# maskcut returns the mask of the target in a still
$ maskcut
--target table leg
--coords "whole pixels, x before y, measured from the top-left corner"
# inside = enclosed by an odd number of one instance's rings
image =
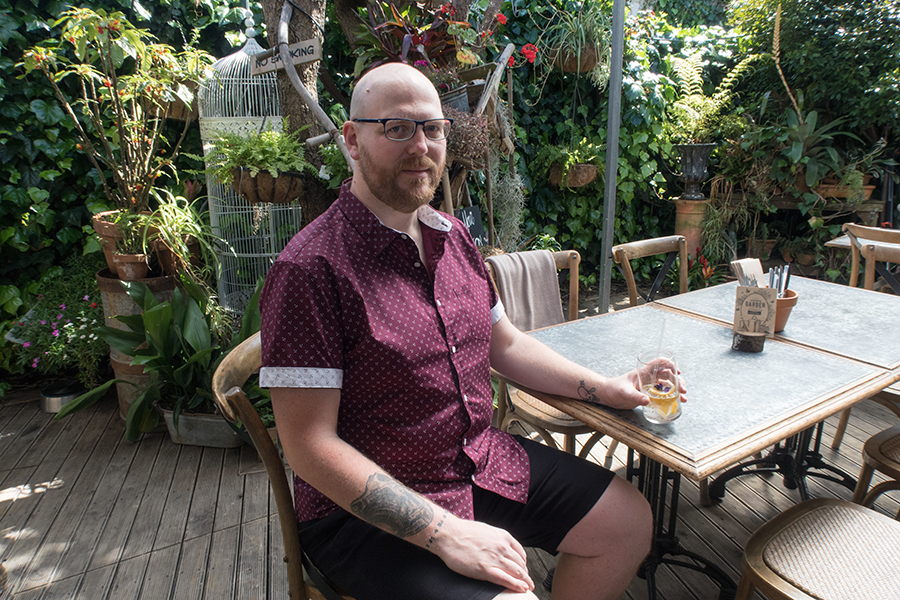
[[[837,468],[826,463],[820,453],[822,430],[822,423],[816,425],[778,444],[763,458],[741,463],[727,470],[714,479],[709,485],[709,498],[719,500],[724,497],[726,483],[732,479],[749,474],[766,474],[777,473],[782,475],[784,486],[789,489],[797,489],[802,501],[810,498],[806,481],[806,477],[815,477],[837,483],[851,490],[855,489],[856,481],[852,476]],[[815,445],[810,449],[813,435],[815,431]]]
[[[719,600],[731,600],[735,597],[736,585],[732,578],[720,568],[698,554],[685,550],[681,545],[676,534],[677,515],[681,475],[653,460],[640,455],[639,463],[633,450],[629,448],[626,473],[626,479],[635,483],[644,494],[650,505],[654,516],[654,536],[651,551],[639,569],[638,576],[646,580],[650,600],[657,599],[655,572],[659,565],[666,564],[676,567],[687,568],[700,572],[717,582],[720,588]],[[691,560],[677,560],[675,557],[683,557]]]

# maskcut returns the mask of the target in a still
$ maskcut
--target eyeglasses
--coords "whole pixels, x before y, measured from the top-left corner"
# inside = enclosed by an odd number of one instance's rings
[[[401,142],[409,140],[415,135],[417,128],[421,125],[425,136],[432,141],[438,141],[446,139],[449,135],[453,119],[432,119],[421,121],[397,118],[371,119],[358,118],[351,121],[359,123],[379,123],[383,125],[385,135],[389,140]]]

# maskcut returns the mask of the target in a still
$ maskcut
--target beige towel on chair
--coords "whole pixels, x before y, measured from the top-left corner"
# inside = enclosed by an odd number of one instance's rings
[[[556,265],[552,254],[544,249],[492,256],[487,259],[494,268],[497,290],[511,323],[522,331],[530,331],[564,322]]]

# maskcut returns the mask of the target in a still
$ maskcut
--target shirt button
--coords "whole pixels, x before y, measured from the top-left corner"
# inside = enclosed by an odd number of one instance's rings
[[[440,300],[436,300],[436,306],[439,307],[441,306],[441,304]]]
[[[456,350],[456,346],[452,346],[451,348],[451,352],[454,353],[456,353],[457,349]]]
[[[408,236],[405,234],[401,234],[401,239],[406,240],[408,239]]]
[[[421,266],[421,263],[417,261],[417,262],[414,263],[414,266],[418,268],[419,267]]]

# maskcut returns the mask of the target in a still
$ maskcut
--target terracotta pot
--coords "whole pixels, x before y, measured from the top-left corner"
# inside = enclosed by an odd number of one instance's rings
[[[125,281],[135,281],[146,278],[149,269],[148,256],[145,254],[126,254],[114,253],[113,258],[116,265],[118,275],[120,280]]]
[[[702,222],[706,213],[709,201],[707,200],[688,200],[681,198],[674,200],[676,207],[676,211],[675,234],[684,236],[686,241],[688,254],[693,257],[697,257],[697,250],[701,245]]]
[[[113,317],[117,315],[128,316],[141,314],[141,309],[126,292],[121,281],[108,270],[102,270],[94,275],[100,291],[104,315],[104,325],[124,331],[130,330],[123,322]],[[143,366],[132,366],[130,357],[110,346],[110,361],[116,378],[130,383],[116,383],[120,410],[120,416],[124,419],[132,402],[149,382],[149,375],[145,374]],[[158,301],[171,300],[175,287],[175,279],[171,277],[154,277],[141,280],[150,290]]]
[[[858,193],[862,196],[861,201],[864,202],[868,201],[874,192],[875,185],[864,185],[860,192],[856,192],[851,188],[847,186],[834,185],[830,184],[821,184],[814,189],[818,194],[825,198],[854,198],[854,194]]]
[[[299,198],[303,190],[303,180],[301,175],[296,173],[280,173],[277,178],[272,177],[270,173],[261,170],[256,177],[250,177],[250,170],[240,167],[234,167],[232,171],[232,184],[235,191],[251,204],[266,202],[268,203],[283,204],[289,203]]]
[[[550,184],[570,188],[575,188],[582,187],[590,183],[596,178],[598,171],[597,166],[591,163],[579,163],[571,167],[563,178],[562,173],[562,168],[558,163],[554,163],[551,167],[549,175]]]
[[[785,297],[776,299],[776,313],[774,329],[776,333],[784,330],[792,309],[796,305],[798,298],[798,294],[795,290],[789,289],[785,291]]]
[[[102,247],[108,268],[114,276],[118,275],[117,267],[114,258],[115,251],[117,240],[122,239],[118,224],[112,221],[113,216],[119,214],[119,210],[101,212],[93,215],[92,220],[93,228],[100,238],[101,246]]]
[[[748,240],[747,246],[748,250],[748,256],[757,257],[763,259],[767,259],[771,257],[774,247],[777,242],[775,239],[767,239],[763,240],[759,239],[753,240]]]
[[[178,272],[177,258],[168,245],[158,239],[151,242],[151,248],[156,256],[164,276],[176,276]],[[199,243],[195,238],[191,237],[187,241],[188,250],[190,251],[190,264],[196,267],[200,267],[200,250]]]

